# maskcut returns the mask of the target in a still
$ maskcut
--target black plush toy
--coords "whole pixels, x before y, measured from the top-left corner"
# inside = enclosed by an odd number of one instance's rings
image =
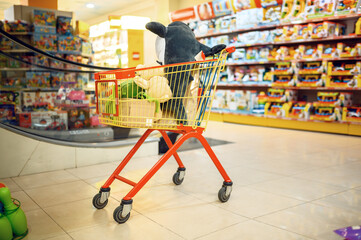
[[[146,26],[147,29],[158,35],[156,42],[156,49],[159,60],[161,64],[170,64],[190,62],[196,61],[195,56],[201,52],[207,57],[215,54],[223,50],[226,46],[222,44],[216,46],[212,48],[206,46],[198,42],[193,32],[188,25],[182,22],[173,22],[166,27],[162,24],[157,22],[149,22]],[[165,76],[168,80],[174,98],[161,105],[161,108],[173,112],[178,123],[186,124],[186,120],[187,118],[184,106],[182,100],[189,84],[193,79],[189,70],[193,67],[193,64],[186,64],[181,66],[169,67],[165,69]]]
[[[226,46],[222,44],[210,48],[198,42],[193,32],[188,25],[182,22],[173,22],[166,27],[162,24],[157,22],[149,22],[145,28],[158,35],[156,42],[156,50],[160,64],[172,64],[196,61],[195,57],[202,52],[205,57],[211,56],[223,50]],[[187,117],[182,100],[189,84],[193,79],[189,70],[194,66],[191,64],[184,64],[180,70],[179,66],[166,68],[165,75],[169,82],[174,98],[161,105],[161,108],[173,112],[178,123],[186,124]],[[165,153],[169,148],[162,137],[159,144],[159,153]],[[170,133],[169,136],[173,144],[174,143],[178,134],[174,133]]]

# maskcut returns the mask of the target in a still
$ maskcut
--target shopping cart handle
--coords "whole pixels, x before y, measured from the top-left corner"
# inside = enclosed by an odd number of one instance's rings
[[[230,46],[232,47],[227,47],[226,50],[228,53],[233,53],[235,50],[236,49],[235,46]]]

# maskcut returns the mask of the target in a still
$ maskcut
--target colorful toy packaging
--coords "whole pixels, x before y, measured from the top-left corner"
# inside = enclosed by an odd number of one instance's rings
[[[57,50],[57,39],[56,35],[46,34],[36,34],[34,33],[32,40],[33,44],[35,47],[45,51],[52,51],[56,52]]]
[[[26,112],[37,111],[41,110],[44,111],[54,108],[55,101],[56,97],[56,92],[43,92],[38,91],[34,92],[23,92],[22,96],[23,100],[22,110]]]
[[[41,130],[67,130],[67,123],[68,119],[67,112],[65,111],[38,111],[36,112],[31,112],[31,128]]]
[[[284,22],[288,22],[292,21],[303,20],[304,16],[305,6],[305,1],[295,0],[284,0],[283,2],[281,16],[281,21]]]
[[[81,51],[82,55],[91,55],[93,54],[92,43],[87,41],[83,39],[82,38],[81,45]]]
[[[29,71],[27,72],[26,73],[26,80],[27,82],[26,86],[32,88],[50,88],[50,72],[33,72]]]
[[[358,1],[356,0],[338,0],[338,4],[337,5],[335,14],[339,16],[343,15],[352,14],[357,12],[357,5]]]
[[[5,20],[4,23],[4,30],[7,32],[30,32],[31,30],[31,25],[27,22],[23,20],[9,21]]]
[[[327,79],[326,83],[326,87],[341,87],[346,88],[361,87],[361,75],[356,75],[354,76],[328,76]]]
[[[315,18],[326,17],[334,15],[335,10],[336,6],[336,0],[307,0],[305,9],[306,15],[306,17],[310,19]]]
[[[5,123],[12,124],[16,124],[16,119],[15,110],[16,108],[15,103],[11,103],[5,102],[5,103],[0,101],[0,122]]]
[[[294,101],[292,101],[288,103],[287,109],[285,109],[285,116],[286,118],[297,119],[305,119],[305,120],[309,119],[310,115],[310,110],[312,106],[312,103],[306,102]]]
[[[50,66],[51,68],[55,68],[62,69],[64,66],[65,65],[61,62],[56,60],[50,59],[49,58]],[[64,57],[63,56],[62,54],[56,54],[54,55],[60,58]]]
[[[71,24],[72,18],[63,16],[58,16],[57,21],[57,27],[56,32],[61,35],[72,35],[72,28]]]
[[[51,72],[51,87],[55,88],[59,88],[61,85],[61,84],[64,80],[64,73],[62,72]]]
[[[80,37],[72,36],[59,36],[58,39],[58,51],[59,53],[74,54],[80,54],[82,45],[81,43],[81,39]]]
[[[297,82],[296,86],[301,87],[320,87],[325,86],[326,78],[326,74],[311,74],[313,75],[306,74],[308,75],[299,74],[298,79],[297,77]]]
[[[33,21],[34,25],[48,26],[55,27],[56,27],[56,25],[55,12],[50,10],[46,10],[34,9],[33,12]]]
[[[266,116],[281,117],[285,117],[285,114],[287,110],[289,107],[289,103],[275,102],[268,102],[265,104],[264,115]]]
[[[297,92],[293,90],[289,90],[274,88],[270,88],[267,92],[267,101],[272,102],[283,102],[296,101],[297,99]]]
[[[342,114],[342,121],[353,122],[361,122],[361,107],[355,107],[351,106],[353,107],[343,107]]]
[[[21,87],[24,83],[24,78],[20,77],[9,77],[5,78],[2,78],[1,81],[1,86],[5,88],[14,88]]]
[[[70,109],[66,109],[68,114],[68,124],[69,130],[73,130],[85,128],[90,127],[89,110],[89,108],[68,108]]]

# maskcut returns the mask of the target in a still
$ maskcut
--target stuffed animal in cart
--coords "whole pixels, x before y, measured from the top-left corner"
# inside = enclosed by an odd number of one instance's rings
[[[162,24],[158,22],[150,22],[146,24],[146,28],[157,35],[156,44],[156,50],[158,57],[159,63],[167,65],[170,64],[183,63],[195,61],[195,56],[202,52],[205,57],[213,55],[223,50],[226,46],[222,44],[210,48],[198,42],[193,32],[188,25],[182,22],[173,22],[166,27]],[[185,96],[188,86],[193,79],[190,69],[194,66],[191,64],[185,64],[180,67],[178,66],[169,67],[165,68],[165,76],[169,81],[170,88],[173,94],[173,98],[166,102],[161,104],[161,108],[172,112],[179,123],[187,124],[187,117],[184,105],[182,99]]]

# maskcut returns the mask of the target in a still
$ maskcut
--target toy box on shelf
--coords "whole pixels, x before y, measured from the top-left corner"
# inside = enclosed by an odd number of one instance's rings
[[[294,48],[295,47],[291,47],[281,46],[277,51],[276,59],[274,60],[281,61],[289,61],[294,59],[294,56],[296,52]]]
[[[11,77],[1,78],[0,83],[1,87],[4,88],[19,88],[23,86],[25,82],[25,79],[22,77],[18,77],[14,76],[16,77]]]
[[[220,89],[216,90],[215,95],[214,93],[214,98],[212,102],[212,109],[217,110],[225,109],[227,107],[227,103],[226,90],[218,90]]]
[[[58,36],[58,51],[59,53],[74,54],[80,54],[82,45],[81,44],[81,39],[80,37],[72,36],[64,36],[60,35],[62,36]]]
[[[357,12],[357,10],[358,0],[338,0],[338,3],[336,9],[335,14],[339,16],[350,14],[353,14]]]
[[[317,23],[309,23],[308,25],[311,38],[315,39],[320,38],[324,38],[337,36],[341,36],[345,34],[345,26],[344,24],[327,21],[323,21],[325,22]]]
[[[326,74],[304,74],[299,74],[298,79],[297,77],[297,82],[296,86],[299,87],[321,87],[325,86],[325,84],[327,76]]]
[[[11,21],[5,20],[4,23],[4,30],[7,32],[30,32],[31,30],[31,24],[23,20],[19,20]]]
[[[89,108],[73,107],[71,108],[64,108],[64,110],[66,110],[68,114],[68,126],[69,130],[72,130],[85,128],[90,127],[90,123],[89,114],[90,109]]]
[[[319,18],[333,16],[335,11],[336,5],[337,0],[307,0],[306,3],[305,11],[306,13],[306,17],[310,19],[315,18]]]
[[[318,101],[314,103],[314,106],[329,106],[344,107],[351,106],[352,104],[352,93],[342,92],[318,92],[317,95],[317,99]]]
[[[87,41],[83,39],[82,38],[81,45],[81,51],[82,55],[84,55],[89,56],[93,54],[92,43]]]
[[[345,88],[360,88],[361,86],[361,75],[347,76],[343,76],[337,75],[339,76],[327,76],[326,87]]]
[[[293,0],[284,0],[282,5],[281,20],[283,22],[288,22],[302,20],[304,17],[305,5],[305,1]]]
[[[72,19],[71,17],[59,16],[57,18],[57,23],[56,30],[57,34],[64,35],[72,35],[72,28],[71,23]]]
[[[293,90],[277,89],[279,88],[273,89],[275,88],[269,88],[267,92],[267,101],[272,102],[283,102],[296,101],[297,99],[297,92]]]
[[[23,111],[31,112],[32,111],[43,110],[48,110],[54,108],[54,105],[56,97],[56,92],[43,92],[38,91],[34,92],[23,92],[22,97],[22,106]]]
[[[55,12],[50,10],[46,10],[34,9],[33,12],[33,18],[34,32],[39,33],[43,33],[56,34],[56,25]]]
[[[354,44],[350,44],[346,45],[347,44],[343,43],[339,42],[341,43],[337,43],[337,46],[336,51],[334,55],[334,57],[341,58],[346,58],[358,56],[361,56],[361,43]]]
[[[350,107],[343,107],[342,114],[342,121],[355,122],[361,123],[361,107],[352,106]]]
[[[48,34],[40,34],[34,33],[32,37],[32,42],[35,47],[45,51],[57,52],[57,37],[56,35]]]
[[[30,88],[50,88],[50,72],[32,72],[28,71],[27,73],[26,71],[26,78],[27,84],[26,86]]]
[[[303,119],[308,120],[310,116],[310,112],[312,105],[312,103],[300,101],[293,101],[289,102],[287,111],[285,112],[285,116],[286,118],[299,119]]]
[[[11,124],[15,124],[16,122],[16,118],[15,111],[16,107],[15,103],[7,102],[0,101],[0,122],[5,123]]]
[[[278,3],[278,1],[275,1],[261,0],[261,5],[263,9],[263,17],[262,22],[259,23],[259,25],[263,25],[278,24],[281,18],[281,12],[282,8],[281,4]]]
[[[315,61],[313,62],[301,62],[299,68],[298,73],[301,74],[321,74],[325,72],[326,72],[327,66],[327,62],[325,61]]]
[[[356,75],[361,74],[361,62],[359,61],[355,62],[328,62],[328,70],[327,72],[329,76],[352,76]]]
[[[340,107],[328,106],[320,106],[314,103],[314,112],[313,110],[310,116],[310,120],[329,121],[340,121],[341,119],[341,109]]]
[[[351,106],[352,102],[352,94],[344,92],[317,92],[317,99],[318,101],[313,103],[314,109],[310,117],[311,120],[332,121],[341,121],[341,108],[345,106]]]
[[[284,103],[280,102],[267,102],[265,105],[264,111],[264,115],[266,116],[281,117],[285,117],[285,115],[289,108],[289,103],[287,102]]]
[[[252,111],[252,113],[259,114],[264,114],[265,108],[265,106],[268,100],[268,97],[265,92],[261,91],[256,96],[254,100],[253,108],[251,109]]]
[[[56,97],[55,104],[60,107],[88,107],[89,105],[89,101],[86,97],[85,92],[82,90],[76,90],[69,88],[65,88],[61,86],[58,91]]]
[[[276,62],[275,65],[274,71],[274,75],[289,75],[294,73],[295,71],[295,64],[291,62]]]
[[[274,75],[273,77],[273,81],[271,85],[273,87],[289,87],[296,86],[297,79],[297,75]]]
[[[62,85],[61,84],[64,80],[64,73],[62,72],[51,72],[51,87],[54,88],[58,88]]]
[[[58,131],[63,130],[67,130],[68,128],[68,123],[67,125],[68,119],[67,112],[63,111],[36,111],[38,112],[24,113],[19,113],[18,120],[19,118],[19,126],[23,127],[27,127],[29,126],[29,122],[31,122],[31,128],[41,130],[56,130]]]

